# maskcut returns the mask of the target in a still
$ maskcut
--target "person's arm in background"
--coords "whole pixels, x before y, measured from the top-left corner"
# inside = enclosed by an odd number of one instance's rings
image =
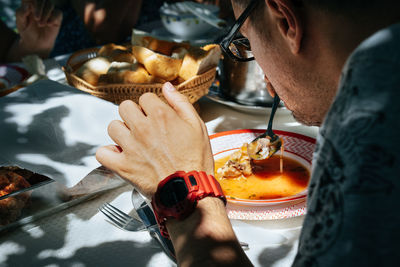
[[[47,58],[49,55],[53,47],[61,25],[62,17],[62,12],[54,8],[54,6],[50,0],[37,0],[33,1],[23,0],[20,7],[16,13],[16,21],[18,32],[20,34],[16,34],[3,23],[0,24],[0,28],[1,34],[5,36],[4,41],[0,46],[1,62],[15,62],[20,61],[25,56],[31,54],[36,54],[43,58]]]
[[[116,172],[149,198],[153,196],[159,182],[169,175],[179,170],[187,171],[198,170],[214,175],[214,164],[207,130],[205,125],[185,96],[181,95],[169,82],[163,86],[163,93],[169,104],[164,103],[154,94],[148,93],[141,96],[138,105],[131,101],[124,101],[119,108],[120,115],[123,121],[114,121],[110,123],[108,130],[110,136],[118,146],[113,145],[100,148],[96,154],[97,160],[106,167]],[[179,266],[223,266],[252,266],[238,242],[226,213],[223,201],[212,197],[207,197],[199,201],[198,205],[194,212],[183,221],[171,220],[167,221],[167,227],[175,249]]]
[[[102,0],[98,1],[90,0],[82,1],[76,0],[72,0],[71,3],[73,7],[83,22],[97,44],[104,44],[114,42],[119,42],[124,41],[126,37],[130,36],[133,28],[138,20],[143,0]]]

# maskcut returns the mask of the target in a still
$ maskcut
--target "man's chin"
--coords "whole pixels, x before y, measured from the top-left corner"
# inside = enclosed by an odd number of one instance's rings
[[[308,117],[303,114],[300,114],[293,111],[291,111],[292,115],[296,121],[304,125],[309,126],[319,126],[323,123],[322,122],[317,120],[313,120],[313,119]]]

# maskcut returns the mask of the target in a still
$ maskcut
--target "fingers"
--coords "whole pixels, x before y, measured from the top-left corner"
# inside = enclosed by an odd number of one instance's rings
[[[131,136],[130,131],[123,122],[116,120],[114,120],[109,124],[108,129],[108,133],[111,139],[117,144],[123,148],[124,147],[131,145]]]
[[[51,25],[55,23],[56,23],[56,26],[60,24],[60,21],[62,17],[62,14],[60,10],[56,9],[54,5],[51,0],[34,0],[29,2],[32,2],[34,15],[35,20],[39,23],[37,24],[42,27],[47,25]]]
[[[58,9],[54,9],[49,18],[47,22],[47,24],[55,27],[61,26],[63,16],[62,11]]]
[[[199,119],[199,117],[195,109],[192,104],[188,101],[187,97],[178,92],[175,88],[171,83],[168,82],[163,85],[162,91],[163,89],[163,94],[166,99],[171,107],[176,111],[181,118],[188,122],[192,122],[200,120]]]
[[[139,99],[139,104],[145,113],[148,117],[156,117],[163,116],[168,114],[172,111],[170,107],[164,102],[155,94],[153,93],[147,93],[142,95]]]
[[[119,107],[119,113],[121,117],[124,121],[128,127],[129,129],[133,130],[135,126],[136,122],[140,124],[141,121],[142,123],[145,118],[145,115],[141,109],[137,104],[130,100],[126,100],[121,103]]]
[[[96,158],[102,165],[111,170],[116,171],[117,171],[120,165],[122,164],[123,160],[123,156],[116,146],[112,145],[101,147],[96,151]]]
[[[54,6],[51,1],[47,0],[48,1],[44,1],[42,12],[39,22],[39,25],[45,26],[44,25],[48,24],[48,22],[51,17],[55,7]]]
[[[22,31],[27,27],[28,23],[29,16],[31,13],[32,8],[32,4],[29,2],[22,2],[20,7],[16,10],[16,24],[19,31]]]
[[[35,0],[33,1],[34,9],[34,15],[36,20],[39,21],[40,21],[42,14],[43,9],[45,2],[45,0]]]

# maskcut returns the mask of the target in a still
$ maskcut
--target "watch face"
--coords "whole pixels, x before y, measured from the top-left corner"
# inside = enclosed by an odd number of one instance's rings
[[[188,189],[185,182],[184,178],[180,177],[177,177],[169,181],[161,188],[160,193],[160,200],[163,205],[167,207],[172,207],[186,198],[188,194]]]

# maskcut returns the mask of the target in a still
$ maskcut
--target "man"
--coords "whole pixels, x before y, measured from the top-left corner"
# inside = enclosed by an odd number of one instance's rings
[[[399,175],[400,145],[398,139],[400,132],[399,119],[400,55],[400,25],[394,25],[400,20],[399,3],[395,1],[364,1],[264,0],[246,1],[232,0],[236,17],[243,13],[235,26],[250,42],[253,54],[265,73],[270,93],[279,95],[298,120],[306,124],[319,125],[323,122],[314,159],[312,176],[309,188],[308,211],[301,235],[298,254],[294,266],[393,266],[398,263],[398,257],[399,223],[395,203],[399,203]],[[209,174],[214,174],[212,157],[206,129],[201,120],[187,100],[175,90],[171,84],[165,83],[163,92],[170,106],[161,102],[154,94],[144,94],[137,105],[130,101],[123,102],[120,106],[120,114],[124,122],[114,120],[109,127],[109,134],[119,146],[104,147],[98,150],[97,157],[102,164],[118,173],[148,196],[153,198],[156,208],[159,202],[157,196],[164,195],[156,189],[159,182],[175,171],[204,171]],[[208,264],[215,266],[246,266],[251,264],[239,246],[225,213],[223,202],[213,196],[200,199],[195,210],[185,219],[167,219],[165,223],[176,250],[178,263],[183,266],[192,266]],[[236,38],[226,38],[222,45],[229,54],[229,42]]]

